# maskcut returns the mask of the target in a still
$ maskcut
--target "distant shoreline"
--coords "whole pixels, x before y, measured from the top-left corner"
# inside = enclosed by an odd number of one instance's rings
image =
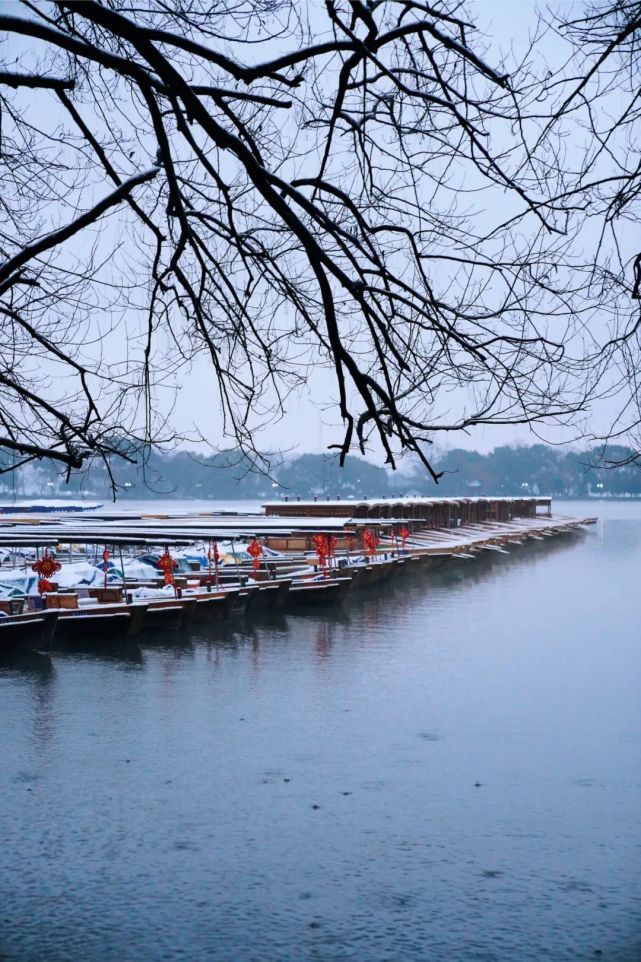
[[[67,499],[59,496],[51,499],[44,497],[33,498],[25,497],[0,502],[0,513],[10,513],[24,507],[42,506],[50,509],[71,510],[74,506],[79,510],[109,509],[125,503],[134,504],[138,502],[160,503],[171,502],[186,502],[196,504],[260,504],[264,501],[286,500],[284,497],[280,499],[260,499],[249,497],[230,498],[226,497],[201,497],[170,495],[133,495],[129,493],[118,497],[115,502],[109,499],[97,500],[99,495],[88,495],[86,499],[76,496]],[[550,497],[555,502],[632,502],[641,501],[641,494],[591,495],[549,495],[545,492],[539,497]],[[432,496],[436,499],[445,498],[506,497],[515,497],[515,495],[457,494],[441,495],[437,493]],[[386,494],[374,496],[391,502],[403,500],[406,496],[402,495],[396,496]],[[339,500],[357,503],[362,500],[368,500],[372,496],[343,497]],[[335,500],[330,497],[317,497],[318,504]],[[290,497],[288,501],[295,503],[296,497]]]

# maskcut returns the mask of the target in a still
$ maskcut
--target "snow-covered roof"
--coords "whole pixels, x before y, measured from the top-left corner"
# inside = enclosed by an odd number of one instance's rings
[[[48,513],[83,512],[96,510],[102,507],[101,503],[96,502],[74,501],[66,499],[59,500],[53,499],[42,499],[38,500],[28,500],[12,502],[0,502],[0,514],[25,515]]]
[[[330,511],[336,508],[344,509],[346,505],[357,507],[372,507],[400,505],[405,506],[427,506],[445,504],[528,501],[534,503],[548,503],[552,498],[548,496],[503,496],[472,496],[446,497],[390,497],[371,499],[360,499],[348,498],[332,500],[315,499],[311,500],[284,500],[272,501],[263,503],[262,508],[267,509],[286,506],[306,508],[311,507],[324,507]]]

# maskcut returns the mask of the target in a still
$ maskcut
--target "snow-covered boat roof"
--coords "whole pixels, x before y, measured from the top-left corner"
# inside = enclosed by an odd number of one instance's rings
[[[60,500],[50,499],[41,499],[39,500],[28,500],[12,502],[0,502],[0,514],[23,515],[50,513],[60,514],[70,512],[75,513],[98,510],[104,504],[96,502],[74,501],[64,499]]]
[[[339,508],[344,509],[346,505],[357,507],[372,507],[401,505],[405,507],[410,506],[428,506],[444,504],[511,502],[549,503],[551,496],[536,496],[522,495],[502,496],[472,496],[446,497],[388,497],[372,499],[368,498],[362,499],[349,498],[330,500],[319,499],[307,500],[298,499],[294,500],[283,499],[263,503],[262,507],[267,510],[279,507],[324,508],[329,510]]]
[[[0,522],[0,545],[42,546],[58,543],[74,543],[136,545],[140,546],[161,544],[186,545],[201,540],[247,540],[257,536],[291,536],[297,533],[317,533],[338,534],[354,526],[362,526],[367,521],[347,519],[343,517],[281,518],[258,516],[244,518],[223,519],[213,516],[208,519],[199,516],[155,519],[143,518],[112,522],[98,519],[70,518],[45,519],[28,522],[13,519]],[[391,525],[392,521],[376,522],[381,526]]]
[[[21,515],[0,518],[0,546],[31,546],[80,543],[142,546],[163,544],[184,545],[207,540],[247,540],[257,536],[291,537],[297,534],[316,533],[336,534],[373,524],[380,528],[401,523],[414,514],[417,520],[424,520],[424,509],[442,505],[497,504],[501,502],[550,506],[551,499],[544,497],[502,497],[374,499],[320,502],[316,501],[283,501],[266,503],[266,514],[219,514],[212,512],[140,513],[107,511],[88,514],[52,513]]]

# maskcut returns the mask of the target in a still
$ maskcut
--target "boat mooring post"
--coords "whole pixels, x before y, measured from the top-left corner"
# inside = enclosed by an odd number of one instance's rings
[[[123,589],[124,593],[125,603],[129,603],[128,595],[127,591],[126,578],[123,558],[122,553],[122,546],[120,543],[118,546],[119,552],[119,556],[121,567],[123,583]]]
[[[398,539],[396,529],[396,525],[392,526],[393,539],[395,547],[396,553],[396,557],[399,558],[401,553],[399,547],[398,543]]]
[[[234,559],[237,575],[239,583],[241,582],[241,576],[235,549],[234,539],[232,536],[230,539],[232,547],[232,552]]]

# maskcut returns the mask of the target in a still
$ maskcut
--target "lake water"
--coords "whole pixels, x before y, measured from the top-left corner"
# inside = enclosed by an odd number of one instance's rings
[[[0,958],[5,962],[331,962],[528,962],[595,959],[634,962],[641,960],[641,505],[625,503],[558,504],[564,514],[599,514],[603,520],[591,532],[528,545],[424,575],[407,575],[350,601],[344,612],[232,622],[221,629],[121,653],[22,657],[0,666]]]

